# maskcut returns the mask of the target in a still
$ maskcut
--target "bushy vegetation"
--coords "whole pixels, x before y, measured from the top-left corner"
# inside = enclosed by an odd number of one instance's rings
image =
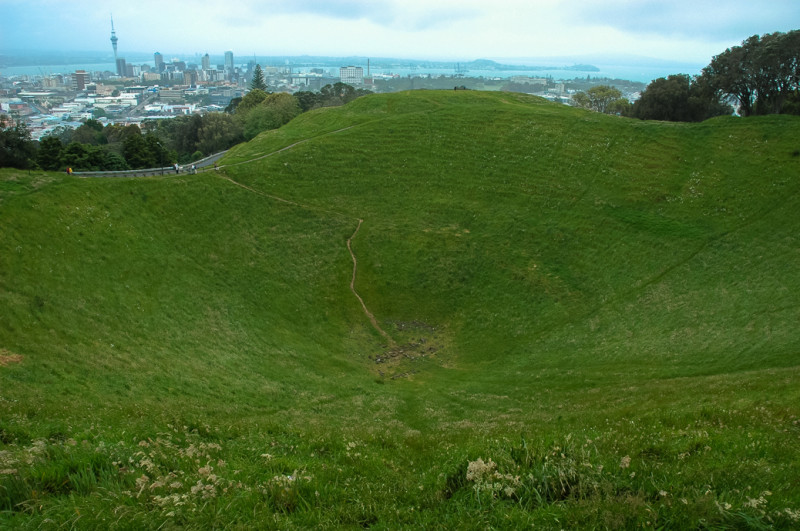
[[[734,112],[730,104],[735,102],[738,112],[743,116],[774,114],[800,114],[800,29],[786,33],[778,32],[761,36],[755,35],[745,40],[742,45],[730,48],[713,58],[700,76],[674,75],[653,80],[632,107],[630,115],[636,118],[675,121],[700,121],[716,116],[729,115]]]
[[[195,114],[190,116],[179,116],[169,120],[146,120],[141,129],[137,126],[102,125],[98,120],[90,119],[77,128],[60,127],[39,142],[32,141],[29,129],[22,121],[5,115],[0,115],[0,167],[33,168],[48,170],[111,171],[163,167],[176,162],[185,164],[225,150],[245,140],[250,140],[262,132],[278,128],[287,123],[302,112],[318,108],[343,105],[370,92],[341,83],[324,86],[320,92],[276,93],[270,93],[255,86],[245,97],[235,99],[224,113]]]
[[[630,109],[630,115],[636,118],[642,119],[687,122],[699,122],[714,117],[734,114],[733,108],[728,104],[724,103],[720,97],[702,77],[693,79],[689,76],[679,74],[653,80]]]
[[[573,95],[572,99],[575,105],[598,112],[609,114],[627,114],[630,107],[628,100],[622,97],[621,91],[613,87],[606,85],[598,85],[587,90],[586,92],[580,91]]]
[[[572,95],[574,105],[603,113],[629,116],[641,119],[684,122],[697,122],[734,113],[733,102],[742,116],[774,114],[800,114],[800,30],[788,32],[752,36],[740,45],[715,56],[699,77],[679,74],[653,80],[631,106],[619,90],[609,85],[599,85]]]
[[[741,46],[733,47],[714,57],[710,64],[703,70],[703,76],[709,85],[720,94],[736,99],[742,116],[786,113],[800,114],[798,90],[800,90],[800,29],[786,33],[778,32],[761,36],[755,35],[745,40]]]
[[[0,167],[11,167],[24,168],[28,167],[31,158],[35,152],[35,147],[30,138],[30,132],[25,123],[21,120],[13,118],[5,114],[0,114]]]
[[[230,151],[216,173],[133,179],[81,179],[47,172],[0,171],[0,486],[0,527],[19,528],[491,528],[796,528],[800,522],[800,337],[797,332],[800,119],[790,116],[712,119],[695,125],[643,122],[562,106],[519,94],[448,91],[373,95],[340,107],[313,110]],[[350,283],[383,332],[371,324]]]

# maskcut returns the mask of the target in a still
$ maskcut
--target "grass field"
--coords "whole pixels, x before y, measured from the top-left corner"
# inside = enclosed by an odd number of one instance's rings
[[[423,91],[363,97],[344,107],[313,111],[230,151],[216,173],[136,179],[83,179],[45,172],[0,170],[0,528],[441,528],[798,528],[800,522],[800,121],[797,117],[721,118],[697,124],[643,122],[590,113],[518,94],[459,91]],[[372,325],[356,294],[376,320]]]

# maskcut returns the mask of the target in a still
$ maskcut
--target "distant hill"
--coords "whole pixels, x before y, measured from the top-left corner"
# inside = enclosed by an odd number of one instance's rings
[[[364,97],[345,106],[311,111],[230,151],[216,172],[136,179],[85,179],[44,172],[0,170],[0,525],[29,529],[58,522],[88,527],[401,528],[580,528],[796,526],[800,518],[800,348],[798,292],[800,288],[800,118],[785,116],[716,119],[698,124],[645,122],[591,113],[519,94],[469,91],[417,91]]]
[[[524,70],[536,71],[541,70],[558,70],[588,72],[600,72],[599,68],[593,65],[583,64],[574,64],[570,66],[546,66],[520,65],[502,64],[492,60],[481,59],[464,63],[469,69],[484,70],[512,71]]]

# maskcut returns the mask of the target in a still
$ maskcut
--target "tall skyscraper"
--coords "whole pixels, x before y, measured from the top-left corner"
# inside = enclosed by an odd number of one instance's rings
[[[234,68],[234,59],[232,51],[226,51],[224,55],[224,67],[227,72],[233,72]]]
[[[111,37],[110,39],[112,44],[115,64],[118,65],[118,58],[117,53],[118,39],[115,32],[113,21],[113,14],[111,17],[111,25],[112,29],[111,33]],[[117,65],[117,75],[124,75],[124,72],[120,72]]]
[[[156,70],[156,72],[161,73],[166,69],[162,54],[158,52],[154,52],[154,58]]]
[[[117,74],[122,77],[128,77],[128,73],[127,64],[125,58],[119,58],[116,60]]]
[[[207,53],[202,57],[201,62],[202,71],[203,70],[209,70],[211,69],[210,58],[209,54]]]

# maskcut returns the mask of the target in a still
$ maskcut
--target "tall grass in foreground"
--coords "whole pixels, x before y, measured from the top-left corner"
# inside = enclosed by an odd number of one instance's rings
[[[513,94],[417,92],[364,97],[345,107],[309,113],[230,152],[218,174],[129,180],[84,180],[48,173],[0,171],[0,524],[13,527],[131,528],[511,528],[532,525],[548,528],[793,528],[800,525],[800,413],[798,304],[800,126],[796,118],[719,119],[695,125],[640,122],[592,114]],[[394,344],[375,331],[349,287],[354,267],[346,243],[363,220],[351,247],[359,262],[355,287]]]

